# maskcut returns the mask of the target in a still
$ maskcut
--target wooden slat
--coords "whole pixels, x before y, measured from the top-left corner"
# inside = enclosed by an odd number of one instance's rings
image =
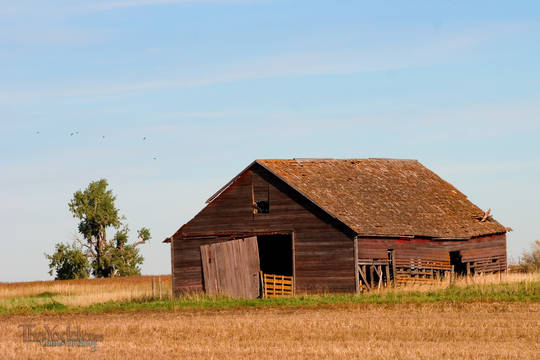
[[[371,289],[371,285],[370,285],[368,280],[367,277],[366,266],[368,265],[359,265],[358,271],[360,275],[362,280],[365,287],[369,290]]]
[[[205,289],[206,293],[210,295],[214,295],[218,294],[218,286],[217,279],[219,278],[216,265],[216,260],[213,249],[208,246],[201,246],[201,255],[203,270]]]
[[[265,277],[265,281],[268,282],[274,282],[274,280],[279,283],[282,284],[289,285],[287,286],[292,286],[292,281],[286,280],[282,280],[278,278],[273,278]]]

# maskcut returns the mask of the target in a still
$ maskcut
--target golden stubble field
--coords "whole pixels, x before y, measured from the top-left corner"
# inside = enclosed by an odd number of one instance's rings
[[[87,306],[98,303],[103,303],[109,301],[129,301],[135,299],[147,298],[159,294],[159,286],[158,279],[161,284],[162,297],[166,298],[171,296],[171,275],[162,275],[160,276],[137,276],[90,279],[65,280],[59,281],[44,281],[9,283],[0,283],[0,306],[11,307],[13,298],[17,300],[16,302],[28,302],[30,296],[35,304],[39,302],[34,296],[45,293],[53,293],[55,300],[67,305],[82,306]],[[152,286],[152,279],[154,279],[154,293]]]
[[[316,359],[337,358],[402,359],[540,359],[540,303],[531,302],[516,303],[455,303],[366,305],[358,304],[292,308],[276,307],[242,308],[219,310],[191,310],[94,314],[52,315],[7,315],[0,317],[0,358],[4,359],[145,359],[162,358],[195,359]],[[45,325],[61,328],[79,326],[87,333],[102,334],[104,338],[94,353],[90,348],[43,347],[36,343],[23,343],[21,324],[34,324],[38,330]]]

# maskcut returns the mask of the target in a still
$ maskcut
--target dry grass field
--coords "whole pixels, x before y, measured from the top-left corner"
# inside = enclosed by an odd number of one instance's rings
[[[152,277],[155,281],[156,295],[159,295],[158,280],[161,279],[163,297],[170,297],[171,291],[171,275],[163,275],[161,276],[141,276],[121,277],[97,279],[85,279],[54,281],[43,281],[12,283],[0,283],[0,305],[8,306],[15,299],[22,301],[26,301],[31,300],[39,303],[41,297],[45,302],[48,297],[39,295],[54,294],[54,299],[66,305],[83,306],[110,301],[127,301],[135,299],[146,298],[152,296]]]
[[[391,290],[394,297],[404,295],[400,301],[375,304],[350,302],[361,297],[311,297],[277,303],[258,301],[245,306],[230,299],[227,306],[207,307],[160,306],[177,301],[169,300],[170,277],[162,277],[163,301],[153,302],[151,277],[145,277],[8,284],[0,284],[0,332],[0,359],[132,359],[176,358],[189,359],[312,359],[340,358],[402,359],[540,359],[540,303],[538,299],[540,274],[517,274],[503,277],[491,276],[457,280],[453,295],[466,296],[485,293],[485,296],[448,300],[425,301],[417,293],[435,297],[449,285],[444,283],[429,287],[420,286]],[[23,324],[31,324],[36,339],[47,335],[46,330],[54,329],[50,338],[62,337],[67,325],[74,331],[78,325],[84,334],[103,337],[93,352],[91,347],[43,346],[36,342],[23,342]],[[17,305],[54,299],[70,306],[79,306],[76,311],[68,307],[59,312],[40,309],[37,313]],[[92,309],[89,305],[105,302],[159,304],[146,310],[140,308]],[[524,292],[528,297],[511,297],[509,301],[498,300],[501,293]],[[191,303],[209,299],[193,297]],[[458,291],[473,288],[469,294]]]
[[[540,359],[540,303],[471,303],[459,304],[437,303],[432,304],[366,305],[339,305],[305,308],[263,308],[193,311],[58,315],[8,315],[1,320],[0,352],[5,359],[132,359],[174,358],[191,359],[304,359],[349,358],[394,359]],[[89,347],[73,348],[64,347],[43,347],[36,343],[23,343],[20,324],[32,323],[41,328],[46,324],[63,328],[68,324],[81,326],[85,332],[104,335],[103,342],[98,342],[96,352]]]

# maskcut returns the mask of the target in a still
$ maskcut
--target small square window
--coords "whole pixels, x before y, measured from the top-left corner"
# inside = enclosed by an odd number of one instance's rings
[[[269,201],[256,201],[257,213],[260,214],[264,214],[269,213]]]

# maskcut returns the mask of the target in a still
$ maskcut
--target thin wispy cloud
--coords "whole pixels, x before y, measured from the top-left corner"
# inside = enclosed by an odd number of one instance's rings
[[[440,166],[438,169],[441,173],[454,175],[457,174],[506,174],[516,172],[531,170],[536,170],[540,168],[540,161],[498,161],[490,160],[492,161],[480,163],[476,162],[467,164],[462,162],[454,164]]]
[[[213,119],[222,118],[229,115],[223,112],[169,112],[161,115],[161,118],[168,119]]]
[[[436,37],[429,37],[420,43],[389,44],[372,48],[346,51],[330,48],[324,51],[312,51],[308,49],[294,53],[290,53],[270,55],[227,66],[212,64],[193,70],[191,75],[169,79],[146,80],[127,82],[66,86],[62,88],[39,90],[0,90],[0,102],[4,101],[8,103],[36,99],[55,97],[99,97],[134,92],[145,92],[173,88],[182,88],[215,85],[242,81],[273,78],[327,75],[341,75],[355,73],[395,70],[432,65],[459,56],[467,50],[509,31],[517,31],[521,28],[512,24],[497,24],[476,29],[469,29]]]
[[[126,9],[135,8],[156,6],[179,5],[194,5],[198,4],[205,5],[238,5],[264,3],[272,0],[117,0],[105,0],[97,1],[75,0],[68,1],[62,0],[53,0],[45,2],[28,0],[29,1],[11,2],[0,7],[0,17],[12,17],[41,16],[46,15],[42,18],[35,18],[41,22],[46,22],[48,18],[55,18],[76,15],[83,13],[96,13]]]
[[[127,8],[142,7],[161,5],[182,4],[194,4],[198,3],[203,4],[240,4],[260,2],[261,1],[233,0],[132,0],[128,1],[106,1],[96,2],[89,6],[83,9],[87,11],[108,11]]]

